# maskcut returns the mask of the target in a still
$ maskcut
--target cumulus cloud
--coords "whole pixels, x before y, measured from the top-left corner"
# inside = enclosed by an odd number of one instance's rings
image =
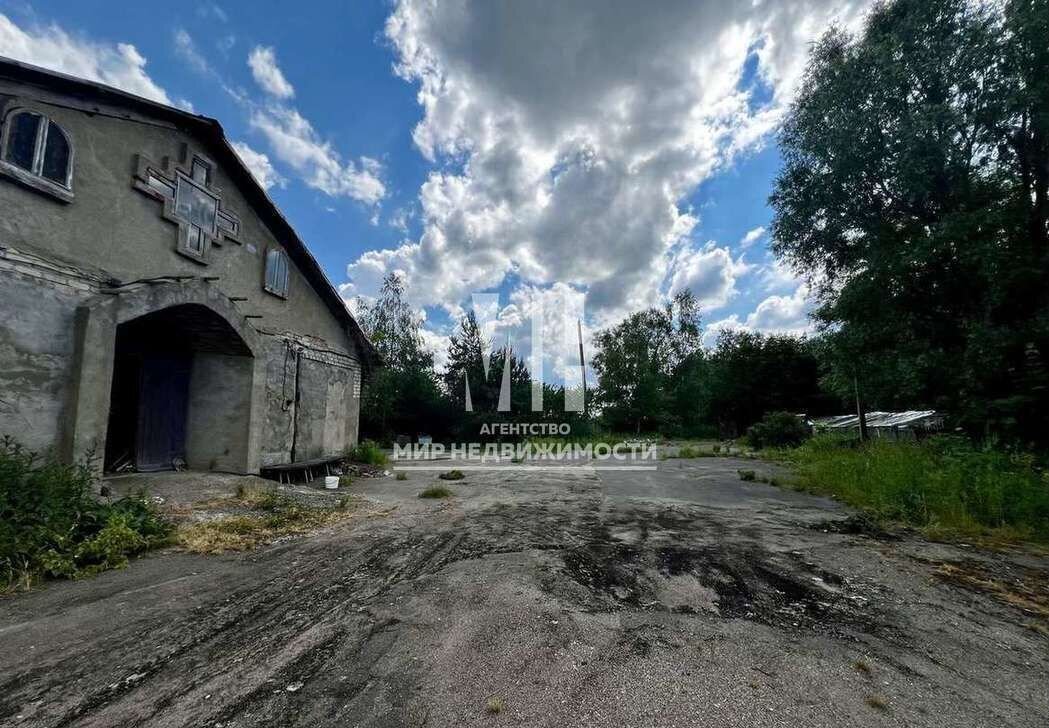
[[[438,373],[443,372],[447,365],[449,360],[449,356],[448,351],[450,343],[450,336],[445,335],[433,332],[424,328],[420,330],[423,347],[428,351],[434,355],[434,363],[435,369]]]
[[[705,328],[703,340],[705,345],[712,346],[722,331],[729,330],[742,330],[773,334],[803,335],[811,333],[816,328],[810,316],[812,304],[807,287],[799,286],[791,295],[772,295],[761,301],[754,310],[744,318],[734,314],[728,317],[711,323]]]
[[[750,266],[742,261],[733,259],[729,250],[711,242],[701,249],[688,249],[678,255],[673,266],[673,272],[669,293],[673,295],[686,289],[691,291],[703,309],[711,310],[722,307],[738,294],[736,283],[738,278],[750,270]]]
[[[331,144],[321,139],[308,120],[295,109],[280,105],[254,108],[250,120],[251,126],[265,136],[276,157],[300,173],[307,185],[334,197],[347,197],[369,204],[375,204],[385,196],[386,190],[381,178],[381,164],[376,160],[363,156],[356,162],[343,160]]]
[[[278,65],[274,49],[270,47],[257,46],[249,52],[248,63],[255,81],[264,91],[279,99],[285,100],[293,97],[295,93],[293,86],[288,82]]]
[[[56,24],[22,28],[0,13],[0,55],[112,86],[167,105],[172,103],[167,94],[146,72],[147,59],[133,45],[125,43],[98,43],[70,35]]]
[[[232,146],[238,155],[262,187],[267,190],[275,185],[282,186],[285,181],[273,166],[268,156],[254,149],[244,142],[232,142]]]
[[[402,270],[417,303],[440,304],[453,313],[471,292],[497,286],[508,274],[538,287],[560,282],[586,292],[587,310],[596,322],[611,322],[631,309],[660,302],[673,286],[700,290],[711,306],[731,299],[739,266],[726,251],[696,248],[690,238],[699,220],[684,202],[702,182],[732,162],[733,156],[762,142],[778,125],[803,69],[808,46],[834,18],[849,24],[859,17],[860,5],[844,0],[801,0],[791,3],[681,0],[649,6],[628,0],[600,3],[572,0],[525,3],[460,0],[439,5],[425,0],[399,0],[386,24],[386,35],[397,55],[396,73],[416,86],[424,116],[412,134],[420,153],[439,164],[419,192],[420,236],[393,249],[367,252],[347,268],[352,285],[361,292],[373,291],[387,270]],[[772,100],[758,105],[742,79],[747,59],[757,59],[758,73]]]
[[[754,245],[758,241],[764,237],[766,230],[762,225],[747,232],[741,240],[739,244],[741,248],[746,249]]]
[[[759,278],[766,292],[782,292],[788,290],[794,290],[806,283],[793,269],[787,262],[779,259],[772,259],[769,263],[761,267]]]

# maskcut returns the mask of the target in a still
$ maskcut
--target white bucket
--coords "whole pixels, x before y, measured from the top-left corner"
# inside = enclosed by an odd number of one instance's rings
[[[325,476],[325,489],[338,489],[340,480],[340,476]]]

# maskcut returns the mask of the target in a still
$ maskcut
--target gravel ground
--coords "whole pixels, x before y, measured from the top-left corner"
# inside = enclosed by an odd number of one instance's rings
[[[737,468],[771,471],[772,466],[727,458],[662,461],[657,472],[607,472],[581,466],[552,472],[508,468],[468,472],[447,500],[422,500],[415,496],[437,479],[434,472],[410,472],[408,480],[360,479],[347,489],[361,498],[357,516],[331,529],[246,554],[206,558],[170,551],[138,560],[129,569],[0,601],[0,725],[65,726],[851,726],[1045,726],[1049,720],[1048,558],[1027,552],[995,553],[855,530],[848,511],[831,501],[738,479]],[[178,491],[177,476],[168,476],[167,497]],[[236,487],[230,480],[201,490]]]

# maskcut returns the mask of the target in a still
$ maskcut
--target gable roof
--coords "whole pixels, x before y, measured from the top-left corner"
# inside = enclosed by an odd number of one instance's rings
[[[57,92],[84,102],[96,102],[119,106],[168,122],[203,142],[216,162],[221,164],[259,216],[282,242],[289,255],[334,316],[346,327],[347,334],[360,346],[366,368],[382,365],[381,357],[347,308],[342,298],[306,245],[233,148],[219,120],[188,112],[99,83],[24,63],[0,56],[0,77]]]

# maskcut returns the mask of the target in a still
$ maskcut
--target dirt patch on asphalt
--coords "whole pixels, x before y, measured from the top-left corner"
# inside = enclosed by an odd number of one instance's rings
[[[1015,565],[995,565],[998,573],[992,574],[987,565],[976,561],[943,562],[934,572],[937,578],[946,583],[974,592],[990,594],[998,600],[1019,610],[1028,616],[1038,618],[1049,627],[1049,572]]]
[[[899,541],[905,536],[905,531],[889,531],[874,518],[864,513],[858,513],[842,519],[826,520],[809,526],[810,529],[826,533],[866,536],[881,541]]]
[[[583,589],[573,591],[581,607],[589,611],[615,611],[627,608],[688,614],[711,613],[727,619],[745,619],[776,627],[832,633],[845,631],[878,632],[877,616],[866,605],[867,600],[841,576],[801,565],[780,563],[769,554],[736,548],[668,546],[652,548],[610,543],[593,543],[566,551],[562,557],[564,574]],[[557,590],[557,584],[548,579],[547,588]]]

